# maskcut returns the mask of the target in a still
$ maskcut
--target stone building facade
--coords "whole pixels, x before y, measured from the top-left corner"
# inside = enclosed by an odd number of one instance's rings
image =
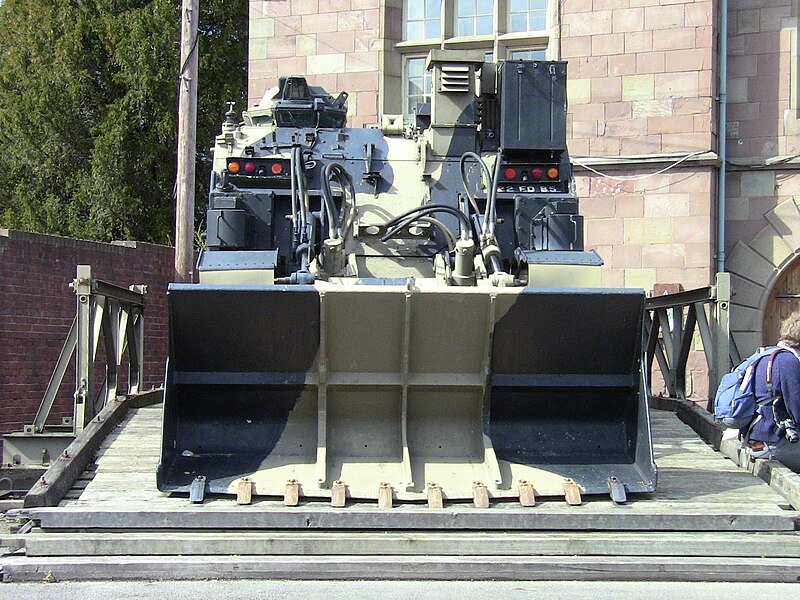
[[[728,118],[722,133],[719,125],[720,31],[720,3],[716,0],[250,0],[250,105],[255,105],[280,74],[303,74],[332,93],[350,91],[351,127],[379,123],[384,116],[406,113],[411,102],[429,91],[430,81],[417,62],[432,48],[483,49],[488,59],[527,57],[568,60],[568,141],[586,222],[586,243],[604,256],[603,284],[651,289],[658,284],[679,284],[687,289],[713,284],[719,250],[724,247],[735,284],[732,318],[736,348],[742,355],[773,336],[779,317],[800,306],[790,295],[800,293],[800,274],[794,275],[794,260],[800,247],[800,195],[797,53],[798,0],[729,0],[727,20]],[[728,141],[724,245],[717,244],[720,134]],[[708,393],[702,357],[692,362],[689,388],[696,396]]]

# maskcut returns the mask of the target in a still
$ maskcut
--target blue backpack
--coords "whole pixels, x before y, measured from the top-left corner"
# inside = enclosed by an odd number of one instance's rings
[[[715,396],[714,405],[714,418],[729,427],[741,429],[748,427],[756,415],[760,404],[756,401],[755,384],[755,374],[759,361],[766,356],[770,356],[767,372],[767,388],[771,395],[772,384],[771,377],[771,366],[775,356],[783,349],[773,346],[760,349],[741,363],[731,372],[723,376]],[[768,398],[763,404],[771,403],[775,398]]]

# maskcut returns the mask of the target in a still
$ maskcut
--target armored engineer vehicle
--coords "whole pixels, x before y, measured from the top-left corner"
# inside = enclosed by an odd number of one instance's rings
[[[424,500],[429,489],[439,489],[444,499],[518,498],[522,495],[613,494],[655,491],[656,478],[641,361],[643,291],[600,288],[600,256],[583,248],[583,229],[566,146],[566,63],[545,61],[483,62],[483,53],[436,50],[427,57],[432,76],[432,101],[418,107],[413,126],[387,122],[382,128],[346,128],[347,93],[332,96],[300,77],[286,77],[239,121],[231,108],[216,142],[207,220],[207,246],[198,261],[199,283],[169,286],[170,340],[158,485],[162,491],[235,494],[244,480],[254,494],[283,496],[288,482],[304,497],[328,498],[345,490],[348,497],[371,500],[389,492],[396,500]]]

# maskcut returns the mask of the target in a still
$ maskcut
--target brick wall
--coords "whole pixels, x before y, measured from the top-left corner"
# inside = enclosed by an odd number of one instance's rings
[[[575,176],[582,214],[586,217],[586,246],[597,250],[605,261],[602,271],[603,285],[610,287],[640,287],[650,292],[656,283],[678,283],[687,289],[707,286],[712,276],[713,200],[716,177],[712,167],[685,170],[677,169],[648,179],[621,181],[580,173]],[[629,172],[608,170],[610,176],[625,176]]]
[[[75,277],[77,264],[92,265],[93,277],[126,287],[132,284],[149,285],[145,313],[145,389],[162,384],[167,348],[166,288],[174,273],[173,248],[140,243],[108,244],[5,230],[0,230],[0,433],[21,431],[23,426],[32,422],[75,314],[77,297],[67,286]],[[72,415],[72,394],[74,390],[74,366],[66,375],[49,423],[59,424],[62,416]]]
[[[730,0],[729,34],[728,97],[729,102],[727,131],[729,155],[732,159],[748,160],[760,162],[771,157],[800,154],[800,120],[798,116],[798,59],[796,43],[798,16],[796,0]]]
[[[716,132],[713,97],[715,85],[716,40],[712,30],[715,17],[714,3],[709,0],[671,0],[667,2],[655,0],[566,0],[564,6],[561,46],[562,59],[569,61],[569,149],[573,156],[609,156],[704,151],[714,149]]]
[[[754,170],[746,165],[761,165],[768,160],[800,154],[800,107],[798,103],[798,59],[796,39],[799,14],[796,0],[731,0],[729,21],[728,110],[727,132],[729,157],[733,164],[728,176],[726,249],[729,253],[737,241],[750,242],[767,224],[764,215],[786,200],[800,195],[800,176],[796,171],[784,170],[780,160],[774,166],[776,170]]]
[[[586,224],[586,248],[596,250],[603,257],[602,284],[608,287],[640,287],[649,293],[658,284],[680,284],[685,290],[704,287],[713,279],[714,199],[716,182],[715,167],[677,169],[647,179],[620,181],[583,173],[576,173],[576,186]],[[707,365],[698,334],[693,342],[687,366],[686,390],[690,397],[703,400],[708,397],[709,386]],[[655,366],[652,387],[653,393],[667,394],[662,378]],[[617,177],[631,176],[629,171],[604,169],[610,175]]]
[[[279,75],[305,75],[310,84],[321,86],[334,95],[341,91],[348,91],[349,126],[354,127],[376,123],[378,119],[379,55],[381,0],[250,0],[249,107],[258,104],[267,88],[277,85]]]
[[[800,198],[800,175],[797,171],[779,170],[746,170],[729,172],[727,180],[728,192],[726,212],[726,248],[729,253],[737,241],[749,242],[768,224],[764,216],[781,203],[792,198]],[[776,231],[776,236],[788,232]]]

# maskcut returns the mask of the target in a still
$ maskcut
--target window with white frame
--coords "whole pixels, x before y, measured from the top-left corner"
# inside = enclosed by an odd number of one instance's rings
[[[404,69],[405,74],[404,105],[404,111],[407,116],[413,115],[417,104],[423,103],[430,100],[432,84],[432,75],[430,71],[426,70],[426,57],[410,57],[405,60]]]
[[[405,40],[421,40],[441,37],[441,8],[442,0],[406,0],[405,9]]]
[[[456,9],[456,35],[461,36],[488,35],[493,33],[494,0],[457,0]]]
[[[541,31],[546,29],[547,17],[547,4],[548,0],[509,0],[508,15],[508,32],[513,33],[520,32]]]
[[[508,50],[508,59],[513,60],[546,60],[546,51],[543,49],[519,49],[517,50]]]

